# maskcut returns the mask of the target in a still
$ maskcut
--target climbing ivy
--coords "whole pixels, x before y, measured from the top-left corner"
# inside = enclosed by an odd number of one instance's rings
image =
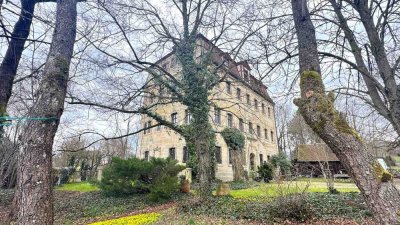
[[[225,128],[221,133],[222,136],[229,148],[233,149],[234,150],[239,150],[239,151],[243,150],[245,143],[245,137],[238,129],[234,128]]]

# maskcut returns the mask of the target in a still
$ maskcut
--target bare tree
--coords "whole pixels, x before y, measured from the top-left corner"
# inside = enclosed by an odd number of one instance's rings
[[[6,116],[6,111],[8,102],[11,96],[12,88],[14,79],[16,75],[18,66],[24,47],[26,41],[29,35],[30,28],[32,21],[36,0],[21,0],[21,11],[18,19],[11,34],[4,34],[10,38],[8,47],[5,55],[1,63],[0,68],[0,117]],[[0,125],[0,137],[1,137],[3,130],[3,126]],[[4,121],[1,117],[0,119],[0,124]]]
[[[322,81],[315,34],[315,29],[311,20],[307,5],[307,1],[303,0],[292,0],[293,18],[295,25],[298,42],[300,71],[301,77],[300,85],[301,91],[301,99],[296,99],[295,103],[299,108],[301,113],[305,120],[310,126],[332,150],[340,160],[353,179],[363,195],[377,222],[381,224],[396,224],[399,222],[397,218],[397,213],[399,209],[400,194],[391,181],[386,182],[380,179],[380,175],[376,170],[377,163],[367,150],[359,135],[349,126],[347,122],[334,107],[333,96],[325,94],[325,88]]]
[[[157,122],[149,128],[161,125],[165,126],[181,134],[189,145],[195,150],[198,161],[198,178],[200,185],[200,196],[211,196],[211,182],[213,171],[212,155],[215,147],[215,133],[209,121],[210,108],[214,105],[210,99],[211,91],[218,83],[224,81],[228,73],[234,66],[225,56],[223,52],[216,49],[215,45],[228,30],[236,32],[236,40],[231,42],[239,46],[252,32],[238,33],[239,25],[244,22],[240,20],[242,14],[236,15],[229,19],[230,10],[235,9],[235,2],[224,2],[213,0],[188,0],[167,2],[168,8],[161,8],[156,2],[143,0],[127,4],[124,0],[111,3],[99,3],[99,10],[106,14],[106,25],[109,30],[109,20],[116,31],[111,41],[106,37],[98,37],[96,41],[86,37],[101,54],[107,59],[99,60],[98,64],[108,68],[117,66],[121,70],[131,70],[141,78],[143,85],[135,88],[129,87],[131,91],[110,98],[113,103],[99,100],[98,95],[94,98],[81,98],[77,96],[72,96],[70,103],[92,106],[106,110],[116,111],[121,113],[146,115]],[[179,102],[186,106],[192,118],[190,124],[186,126],[177,125],[159,115],[156,111],[157,106],[170,104]],[[171,49],[179,68],[179,75],[174,74],[163,67],[154,55],[160,55],[164,49]],[[212,33],[214,37],[206,46],[199,46],[200,32]],[[135,36],[142,33],[149,36],[149,40],[142,40],[146,45],[142,48],[136,48],[140,39]],[[129,26],[132,21],[126,19],[128,14],[142,22],[142,26],[136,27]],[[118,52],[114,50],[120,43],[124,43],[125,52]],[[168,20],[171,14],[176,15],[176,19]],[[156,98],[157,102],[149,102],[149,98]],[[129,75],[128,82],[132,82],[133,75]],[[144,106],[140,100],[144,97],[145,101]],[[142,72],[146,72],[149,77],[143,76]],[[116,44],[109,46],[109,41]],[[157,86],[162,88],[154,91]],[[251,30],[257,29],[256,25]],[[255,24],[251,20],[249,24]],[[148,60],[154,57],[154,61]],[[201,47],[205,52],[201,52]]]
[[[326,40],[319,40],[326,48],[333,49],[331,52],[323,51],[319,51],[320,55],[327,57],[336,61],[335,66],[340,68],[338,72],[354,79],[346,78],[348,81],[347,87],[341,87],[339,91],[345,94],[357,97],[369,105],[384,118],[389,121],[399,136],[400,132],[400,110],[399,83],[397,78],[400,71],[400,59],[398,43],[398,28],[399,20],[398,16],[399,10],[398,6],[399,1],[395,0],[391,1],[371,1],[329,0],[327,6],[319,6],[314,15],[319,19],[319,26],[323,23],[330,27],[331,36]]]
[[[77,15],[76,6],[77,0],[57,0],[56,24],[50,49],[44,71],[42,80],[37,91],[37,99],[31,108],[28,114],[29,118],[42,118],[39,120],[27,121],[20,137],[21,145],[19,153],[17,190],[16,195],[18,206],[18,224],[53,224],[53,194],[51,177],[52,161],[52,152],[53,140],[58,127],[60,118],[63,112],[64,105],[64,101],[66,93],[70,62],[72,57],[76,33],[76,21]]]

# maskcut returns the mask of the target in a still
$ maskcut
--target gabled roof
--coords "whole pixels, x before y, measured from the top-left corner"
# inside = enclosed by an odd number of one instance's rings
[[[295,159],[299,162],[330,162],[339,161],[339,160],[329,147],[325,144],[300,144],[302,145],[298,145],[296,151],[295,155]]]

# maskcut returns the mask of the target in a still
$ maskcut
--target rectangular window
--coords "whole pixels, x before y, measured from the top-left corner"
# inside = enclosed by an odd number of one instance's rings
[[[263,158],[263,154],[259,154],[260,161],[260,165],[263,165],[263,161],[264,163]]]
[[[262,113],[265,113],[265,105],[266,104],[262,103]]]
[[[266,140],[268,140],[268,133],[267,129],[264,129],[264,135]]]
[[[254,99],[254,107],[257,112],[258,109],[258,103],[257,99]]]
[[[190,155],[189,156],[189,151],[188,147],[184,146],[183,149],[183,158],[182,162],[185,163],[188,161],[189,161]]]
[[[192,118],[192,117],[189,111],[186,109],[185,112],[185,124],[190,124],[190,122]]]
[[[160,85],[159,88],[159,98],[162,98],[163,97],[165,92],[164,87]]]
[[[250,95],[248,94],[246,94],[246,101],[249,106],[251,105],[250,99]]]
[[[275,141],[274,140],[274,133],[275,132],[271,131],[271,142]]]
[[[261,135],[261,130],[260,126],[257,125],[257,136],[260,137]]]
[[[234,150],[230,149],[228,151],[229,164],[232,164],[232,151]]]
[[[145,151],[144,158],[146,161],[149,161],[149,151]]]
[[[176,125],[178,121],[177,120],[177,115],[179,114],[176,113],[172,113],[171,116],[171,123]]]
[[[226,90],[228,94],[231,94],[231,82],[227,81],[226,84]]]
[[[233,127],[233,118],[232,114],[228,113],[227,116],[227,126],[229,127]]]
[[[150,127],[152,126],[151,123],[153,122],[149,121],[147,123],[146,121],[144,128],[145,128],[144,133],[144,134],[152,132],[151,131]]]
[[[243,119],[239,119],[239,130],[243,132],[244,130],[244,123]]]
[[[268,117],[271,118],[271,109],[272,108],[268,107]]]
[[[218,164],[222,164],[221,149],[221,147],[217,146],[216,145],[215,153],[216,161]]]
[[[170,148],[169,151],[169,158],[174,159],[176,159],[175,148]]]
[[[253,134],[253,125],[250,121],[249,124],[249,131],[247,131],[251,134]]]
[[[267,160],[270,161],[270,155],[267,155]]]
[[[245,82],[248,82],[249,80],[249,74],[247,70],[245,69],[243,70],[244,76],[243,74]]]
[[[217,108],[215,108],[214,111],[214,122],[217,124],[221,124],[221,110]]]
[[[239,101],[241,101],[241,92],[240,88],[237,88],[236,92],[236,96]]]

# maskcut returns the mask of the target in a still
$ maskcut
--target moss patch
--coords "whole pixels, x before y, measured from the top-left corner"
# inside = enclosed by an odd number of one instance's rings
[[[393,180],[393,176],[390,172],[383,168],[381,164],[376,160],[375,160],[372,165],[374,172],[378,180],[382,182],[387,182]]]
[[[325,95],[324,87],[321,76],[318,72],[306,70],[301,74],[301,78],[300,85],[301,83],[302,92],[309,93],[307,98],[313,96],[315,99],[313,106],[315,111],[320,114],[320,122],[313,124],[312,128],[318,133],[322,132],[327,122],[332,121],[335,128],[342,133],[346,133],[351,135],[360,141],[362,140],[360,136],[353,128],[349,126],[345,118],[335,109],[334,105],[335,95],[331,92]],[[294,103],[300,107],[305,104],[310,103],[307,99],[303,102],[298,101]]]

